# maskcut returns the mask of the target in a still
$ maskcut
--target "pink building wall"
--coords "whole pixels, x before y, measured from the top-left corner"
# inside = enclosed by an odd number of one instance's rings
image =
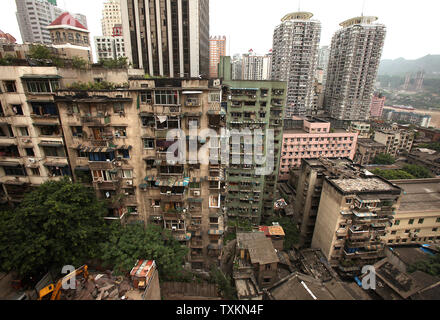
[[[299,129],[295,130],[285,130],[283,136],[283,140],[280,164],[279,180],[289,180],[289,168],[300,168],[302,159],[319,158],[347,157],[353,160],[355,155],[358,136],[358,133],[345,132],[340,132],[330,133],[330,123],[321,122],[317,123],[312,123],[304,119],[303,130]]]
[[[373,117],[378,117],[378,118],[382,117],[383,110],[386,98],[385,96],[380,97],[376,95],[374,95],[372,99],[370,110],[370,116]]]

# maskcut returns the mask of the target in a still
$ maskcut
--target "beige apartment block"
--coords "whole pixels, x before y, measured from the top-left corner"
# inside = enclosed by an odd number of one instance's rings
[[[404,130],[402,129],[398,130],[392,129],[390,130],[380,130],[375,132],[374,137],[375,141],[386,145],[386,153],[396,157],[403,153],[409,153],[411,150],[414,142],[415,134],[413,130]]]
[[[1,197],[3,202],[16,203],[21,201],[26,193],[30,191],[35,187],[49,180],[59,180],[62,176],[71,175],[66,151],[66,147],[62,134],[58,112],[52,94],[60,87],[60,78],[55,67],[35,67],[3,66],[0,73],[0,85],[1,89],[0,98],[0,171]]]
[[[367,165],[372,164],[376,156],[380,154],[385,154],[387,149],[385,145],[381,143],[375,141],[371,139],[358,139],[357,143],[357,147],[355,157],[355,162],[361,165]]]
[[[403,189],[403,193],[399,209],[395,213],[395,221],[384,239],[389,245],[410,244],[420,244],[439,243],[440,239],[440,179],[418,179],[414,180],[397,180],[392,182]]]
[[[333,175],[325,177],[312,240],[312,248],[320,248],[331,265],[338,268],[342,272],[353,274],[358,273],[364,265],[371,265],[384,256],[383,249],[385,245],[384,238],[387,230],[394,220],[395,213],[399,208],[402,189],[379,177],[366,173],[361,169],[357,170],[348,166],[346,172],[352,171],[351,177],[338,175],[336,167]]]

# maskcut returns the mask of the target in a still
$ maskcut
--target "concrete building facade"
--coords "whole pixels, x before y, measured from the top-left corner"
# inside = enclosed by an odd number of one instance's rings
[[[303,159],[324,158],[346,157],[354,160],[356,148],[357,138],[357,133],[351,133],[344,130],[331,130],[330,123],[314,118],[306,118],[302,119],[298,117],[294,117],[294,119],[302,120],[303,124],[301,128],[290,129],[284,128],[282,150],[281,156],[279,181],[288,181],[290,169],[299,168]]]
[[[394,222],[384,239],[389,246],[399,245],[440,243],[440,179],[417,179],[413,180],[397,180],[392,182],[404,190],[400,206],[395,212],[395,217]]]
[[[227,107],[226,126],[227,130],[250,130],[250,141],[249,134],[244,134],[239,143],[232,139],[228,145],[231,150],[229,162],[227,169],[227,184],[226,207],[229,224],[232,228],[240,229],[239,225],[244,221],[248,227],[260,225],[261,217],[273,215],[276,186],[278,178],[283,128],[283,121],[282,116],[284,111],[286,95],[286,83],[278,81],[245,81],[231,80],[232,68],[230,62],[230,57],[223,57],[219,69],[219,75],[223,82],[224,87],[223,91],[224,103]],[[256,135],[262,142],[259,147],[252,145],[252,134]],[[249,151],[252,152],[250,162],[245,164],[244,154],[248,155]],[[264,138],[270,134],[269,130],[273,130],[273,141]],[[272,144],[273,150],[269,149]]]
[[[117,59],[125,56],[125,47],[124,38],[121,36],[98,36],[94,38],[95,44],[95,48],[98,60],[98,61],[102,60],[111,59]]]
[[[209,74],[209,0],[147,0],[121,0],[121,6],[123,31],[126,50],[126,54],[134,68],[144,69],[151,76],[188,77],[197,77],[208,78]]]
[[[58,53],[68,59],[72,59],[74,57],[80,57],[89,62],[92,62],[92,56],[88,29],[80,23],[80,22],[67,12],[65,12],[58,17],[48,26],[46,28],[50,31],[50,35],[52,40],[52,46],[58,50]]]
[[[263,55],[259,55],[250,50],[249,54],[243,54],[241,58],[241,64],[242,62],[241,71],[241,80],[271,80],[272,55],[271,53]]]
[[[121,10],[121,0],[108,0],[104,3],[104,7],[102,13],[101,26],[102,24],[102,36],[107,37],[113,36],[113,29],[115,25],[122,25]]]
[[[372,96],[380,61],[386,33],[385,25],[373,23],[379,18],[368,16],[363,16],[350,19],[339,24],[342,28],[335,33],[332,39],[330,58],[328,65],[325,98],[324,104],[331,117],[340,120],[356,120],[367,121],[370,116],[370,108]]]
[[[363,139],[358,139],[357,143],[357,147],[354,160],[357,164],[364,165],[362,166],[373,164],[373,161],[377,155],[381,154],[385,154],[387,149],[385,144],[380,143],[375,141],[371,139],[367,139],[361,138]]]
[[[364,265],[372,265],[384,256],[385,236],[394,219],[394,213],[399,209],[402,189],[379,177],[366,173],[364,169],[355,165],[335,166],[328,163],[327,167],[332,170],[332,174],[324,178],[318,212],[316,219],[312,241],[312,248],[320,248],[332,267],[338,267],[339,271],[346,274],[358,274]]]
[[[275,28],[273,39],[273,49],[272,80],[287,81],[288,85],[287,104],[285,118],[290,118],[295,115],[305,116],[310,115],[313,103],[314,91],[314,84],[318,61],[318,51],[321,33],[321,24],[318,20],[311,19],[314,14],[306,12],[294,12],[283,17],[282,23]]]
[[[374,136],[374,140],[382,144],[386,145],[386,153],[396,157],[403,153],[408,153],[411,151],[414,141],[415,134],[413,130],[408,130],[398,129],[396,130],[393,129],[389,130],[383,130],[375,131]]]
[[[210,43],[209,50],[209,77],[212,78],[217,78],[218,76],[218,65],[220,62],[220,57],[222,56],[226,56],[226,37],[224,36],[217,36],[213,37],[210,37],[209,42]]]
[[[370,112],[370,117],[373,118],[381,118],[382,116],[384,105],[385,105],[386,97],[380,93],[375,93],[373,96],[371,103]]]
[[[62,14],[64,10],[56,6],[56,4],[46,0],[16,0],[17,10],[16,14],[23,43],[34,43],[51,44],[50,32],[46,28],[49,24]],[[78,20],[87,28],[87,20],[85,15],[81,14],[72,14]]]

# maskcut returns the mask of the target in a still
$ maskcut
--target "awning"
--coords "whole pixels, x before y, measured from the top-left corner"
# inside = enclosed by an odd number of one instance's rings
[[[33,122],[34,126],[59,126],[59,124],[57,123],[34,123]]]
[[[0,142],[0,146],[4,147],[8,147],[12,145],[16,145],[16,142]]]
[[[191,178],[185,178],[181,181],[177,181],[174,185],[176,187],[185,187],[189,185],[190,179]]]
[[[28,75],[24,75],[20,77],[23,79],[61,79],[62,77],[58,75],[43,75],[32,74]]]
[[[86,152],[94,153],[105,152],[109,152],[114,151],[114,149],[107,147],[93,147],[82,145],[81,145],[76,148],[77,149],[81,152],[87,153]]]
[[[88,167],[84,167],[78,166],[80,167],[77,167],[73,170],[78,171],[80,171],[87,172],[92,170]]]
[[[62,142],[54,141],[42,141],[39,145],[39,146],[52,147],[62,147],[63,145],[63,143]]]
[[[133,147],[129,145],[122,145],[124,146],[119,146],[115,149],[120,150],[129,150]]]
[[[22,164],[14,162],[10,162],[2,161],[1,163],[0,161],[0,166],[14,167],[18,167]]]
[[[204,92],[202,91],[184,91],[181,93],[185,95],[192,94],[201,94]]]
[[[64,163],[48,162],[44,164],[45,166],[50,167],[67,167],[68,165],[69,164]]]
[[[363,213],[357,212],[353,211],[355,212],[353,212],[355,216],[360,218],[373,217],[377,217],[377,214],[370,212]]]
[[[208,235],[222,235],[224,231],[223,230],[215,229],[211,229],[208,231]]]

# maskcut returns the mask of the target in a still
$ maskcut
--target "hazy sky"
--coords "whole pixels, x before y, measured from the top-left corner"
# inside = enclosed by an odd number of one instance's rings
[[[440,54],[440,42],[439,38],[440,24],[438,17],[440,10],[440,0],[365,0],[364,14],[378,16],[380,23],[387,25],[387,35],[383,55],[383,59],[393,59],[401,57],[408,59],[415,59],[430,54]],[[285,14],[298,10],[299,0],[210,0],[210,35],[226,35],[230,41],[230,49],[227,54],[244,53],[251,49],[259,53],[266,53],[272,46],[273,31]],[[330,44],[332,35],[339,28],[339,23],[347,19],[361,14],[364,0],[301,0],[301,10],[313,12],[315,18],[321,21],[322,25],[321,46]],[[101,13],[104,0],[58,0],[59,6],[73,13],[82,13],[87,16],[89,28],[92,37],[101,35]],[[0,0],[1,5],[0,16],[0,29],[11,34],[21,43],[21,38],[15,14],[16,10],[15,0]]]

